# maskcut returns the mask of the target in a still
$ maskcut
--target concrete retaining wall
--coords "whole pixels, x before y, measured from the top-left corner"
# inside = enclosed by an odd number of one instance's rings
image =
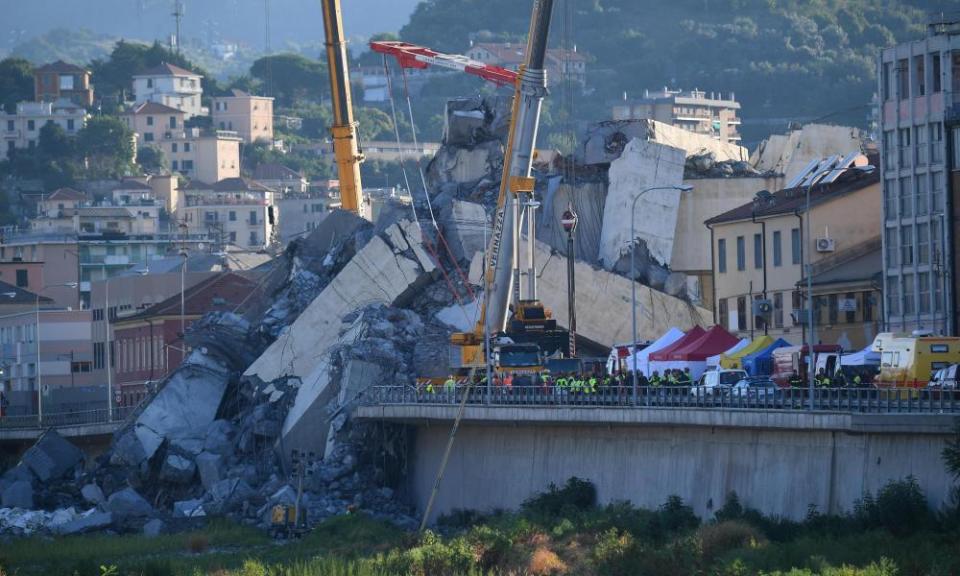
[[[702,517],[710,517],[731,491],[736,491],[744,504],[774,515],[802,520],[811,504],[823,512],[849,511],[866,490],[875,492],[889,481],[915,475],[932,504],[938,507],[948,498],[951,481],[939,456],[947,434],[909,433],[855,433],[833,430],[806,430],[663,426],[529,425],[462,423],[431,519],[455,509],[514,509],[531,495],[574,476],[594,481],[602,503],[626,499],[641,507],[656,508],[671,495],[680,495]],[[423,422],[417,427],[408,486],[421,512],[427,503],[449,433],[449,422]]]

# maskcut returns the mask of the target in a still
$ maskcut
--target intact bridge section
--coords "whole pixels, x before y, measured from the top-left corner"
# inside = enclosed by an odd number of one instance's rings
[[[702,517],[711,517],[731,491],[737,493],[743,504],[773,515],[802,520],[812,505],[822,513],[845,513],[868,491],[875,493],[888,482],[914,475],[934,508],[948,502],[952,481],[940,457],[960,412],[960,398],[933,396],[915,391],[817,391],[812,410],[802,391],[780,393],[767,399],[705,398],[684,394],[671,398],[661,390],[642,390],[636,403],[627,396],[561,397],[516,391],[506,394],[479,394],[468,399],[430,521],[458,509],[515,509],[528,497],[575,476],[595,482],[601,503],[627,500],[640,507],[656,508],[673,495],[681,496]],[[412,431],[404,489],[422,513],[430,496],[461,398],[453,394],[424,394],[411,389],[387,388],[371,391],[354,415],[358,419],[402,424]]]

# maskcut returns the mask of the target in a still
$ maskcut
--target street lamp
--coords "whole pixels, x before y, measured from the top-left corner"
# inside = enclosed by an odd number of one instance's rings
[[[181,338],[185,338],[185,273],[188,257],[188,252],[186,248],[182,248],[179,254],[183,259],[181,267],[180,305],[181,303],[180,312],[180,328]]]
[[[632,402],[636,406],[638,395],[638,378],[636,362],[637,335],[636,292],[636,283],[635,261],[636,247],[632,245],[630,263],[631,297],[632,327],[632,354],[631,359],[633,363],[632,388]],[[666,190],[673,190],[681,192],[689,192],[693,190],[693,185],[682,184],[677,186],[660,186],[644,189],[633,198],[631,210],[631,244],[635,243],[636,239],[635,228],[635,220],[636,206],[639,199],[651,191]]]
[[[568,240],[567,252],[568,270],[568,304],[569,326],[569,356],[572,358],[576,357],[576,333],[577,329],[576,322],[575,265],[575,253],[574,236],[578,222],[578,216],[573,210],[572,205],[568,205],[568,208],[561,217],[561,223],[567,234]]]
[[[813,307],[812,280],[812,268],[811,195],[812,190],[819,182],[820,178],[826,174],[836,172],[838,176],[844,172],[856,170],[864,174],[870,174],[876,169],[873,165],[865,166],[852,166],[836,169],[830,168],[822,170],[812,176],[811,183],[807,186],[805,196],[805,212],[806,216],[805,229],[806,244],[805,257],[806,262],[805,269],[807,281],[807,309],[809,327],[807,347],[808,357],[808,404],[809,410],[813,411],[815,407],[814,397],[816,380],[814,347],[817,341],[815,331]]]
[[[67,282],[67,283],[44,286],[36,292],[36,305],[35,309],[36,313],[36,359],[37,391],[38,423],[42,424],[43,413],[42,410],[42,378],[41,355],[41,334],[40,311],[40,301],[41,293],[48,288],[60,287],[77,288],[78,282]]]

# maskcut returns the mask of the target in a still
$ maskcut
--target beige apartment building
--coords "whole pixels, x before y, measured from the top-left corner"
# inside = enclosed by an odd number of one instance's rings
[[[242,141],[236,132],[218,130],[206,132],[197,128],[185,129],[185,113],[169,106],[153,102],[145,102],[130,110],[123,116],[127,124],[137,136],[138,147],[151,146],[162,151],[172,171],[177,172],[191,179],[214,182],[229,178],[240,177],[240,145]]]
[[[250,144],[258,141],[273,142],[273,98],[256,96],[240,90],[234,89],[231,96],[217,97],[213,98],[212,116],[214,128],[224,131],[235,131],[245,143]]]
[[[171,64],[164,63],[160,65],[141,72],[133,77],[133,88],[135,101],[138,105],[148,102],[152,102],[175,108],[184,112],[188,118],[198,115],[207,116],[210,110],[202,106],[202,76]]]
[[[687,92],[665,88],[661,91],[654,92],[646,91],[643,98],[632,100],[626,98],[613,106],[612,115],[614,120],[650,119],[679,127],[692,132],[708,135],[722,142],[737,143],[741,142],[739,113],[741,106],[732,92],[726,99],[720,94],[696,90]]]
[[[8,114],[0,110],[0,138],[3,142],[0,152],[0,158],[8,158],[16,150],[31,150],[38,145],[41,129],[48,123],[58,124],[70,137],[74,136],[85,126],[88,115],[86,109],[62,98],[56,102],[22,102],[18,104],[14,113]]]
[[[804,263],[809,254],[815,277],[833,270],[842,270],[852,261],[868,255],[875,247],[881,233],[882,194],[878,175],[846,171],[834,183],[814,185],[811,195],[811,211],[807,215],[804,186],[758,195],[755,200],[712,218],[705,223],[711,234],[715,321],[740,337],[766,333],[800,345],[805,339],[806,317]],[[820,298],[815,306],[819,341],[832,345],[828,338],[843,332],[852,347],[860,346],[879,321],[874,288],[868,288],[875,272],[862,272],[866,264],[857,268],[865,278],[823,276],[818,281]],[[768,322],[754,315],[753,300],[769,300],[773,309]],[[841,286],[844,302],[829,296],[831,287]],[[806,226],[809,217],[812,238],[806,238]],[[846,298],[851,285],[860,286],[850,297]],[[849,321],[849,326],[836,326]]]
[[[237,249],[255,251],[265,249],[276,241],[277,219],[274,190],[255,181],[243,178],[228,178],[210,185],[196,180],[183,190],[183,204],[176,217],[186,225],[190,234],[211,234],[222,249]]]

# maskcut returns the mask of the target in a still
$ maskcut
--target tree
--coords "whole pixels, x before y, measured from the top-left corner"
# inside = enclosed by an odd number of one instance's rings
[[[34,95],[33,67],[27,60],[20,58],[8,58],[0,61],[0,103],[7,113],[15,113],[17,102],[33,100]]]
[[[298,54],[287,53],[263,57],[254,62],[250,70],[250,75],[260,81],[277,100],[278,107],[291,107],[302,101],[320,101],[323,93],[327,91],[328,81],[325,65],[319,61],[310,59]]]
[[[147,172],[154,173],[160,172],[169,168],[169,164],[165,155],[161,149],[150,146],[146,146],[138,149],[137,162],[142,169]]]
[[[73,144],[66,132],[60,125],[51,121],[45,124],[41,129],[39,133],[38,151],[44,156],[53,161],[64,160],[69,160],[73,152]]]
[[[115,178],[125,175],[130,171],[134,156],[133,132],[120,120],[113,117],[104,116],[90,119],[85,127],[77,133],[77,154],[86,161],[89,178]]]
[[[954,427],[954,435],[947,443],[942,452],[942,457],[948,471],[956,480],[960,480],[960,420],[958,420]]]

